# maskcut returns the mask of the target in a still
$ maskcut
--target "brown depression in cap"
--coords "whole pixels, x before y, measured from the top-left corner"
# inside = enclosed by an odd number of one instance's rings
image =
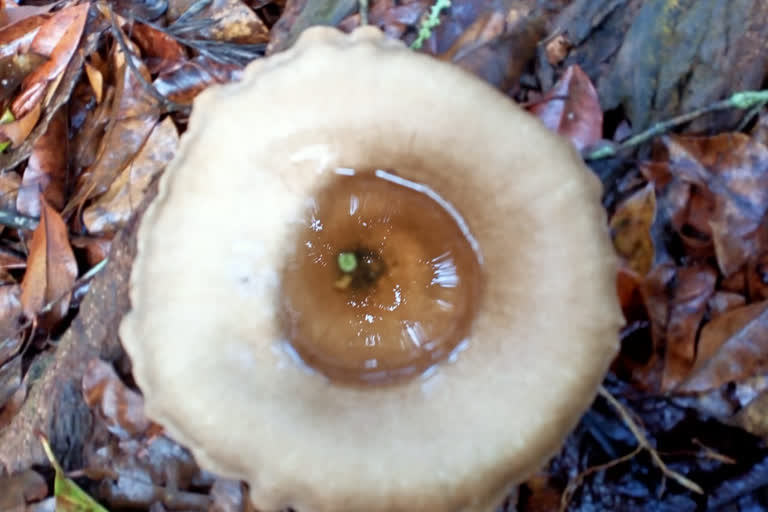
[[[255,507],[268,512],[292,507],[300,512],[419,511],[493,511],[511,487],[544,465],[589,405],[616,350],[621,317],[614,291],[615,262],[606,229],[598,182],[568,143],[554,135],[503,95],[457,68],[413,52],[370,27],[346,35],[331,28],[311,28],[291,50],[248,65],[241,82],[210,88],[198,97],[179,153],[163,175],[159,194],[142,221],[131,282],[132,309],[120,329],[150,416],[191,449],[203,467],[248,482]]]

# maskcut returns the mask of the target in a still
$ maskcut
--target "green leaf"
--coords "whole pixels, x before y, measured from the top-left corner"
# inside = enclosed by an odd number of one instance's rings
[[[100,505],[76,484],[70,479],[66,477],[61,467],[55,457],[45,436],[39,435],[41,442],[46,455],[55,471],[54,492],[56,499],[56,512],[108,512],[108,510]]]

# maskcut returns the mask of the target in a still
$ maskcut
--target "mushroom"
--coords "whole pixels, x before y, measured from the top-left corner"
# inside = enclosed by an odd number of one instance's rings
[[[248,65],[240,82],[209,88],[198,97],[178,154],[165,171],[158,195],[142,220],[131,280],[132,309],[119,330],[151,417],[191,450],[204,468],[249,482],[252,501],[262,511],[291,507],[299,511],[486,511],[498,505],[512,486],[526,479],[552,456],[591,402],[616,350],[622,317],[615,294],[615,262],[600,201],[601,186],[571,146],[494,89],[460,69],[412,51],[367,26],[347,35],[328,27],[309,28],[291,49]]]

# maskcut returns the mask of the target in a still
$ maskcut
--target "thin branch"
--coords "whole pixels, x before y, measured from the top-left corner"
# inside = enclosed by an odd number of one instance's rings
[[[597,160],[615,156],[621,151],[635,147],[678,126],[691,121],[701,116],[712,112],[730,109],[739,109],[746,110],[756,108],[760,108],[768,103],[768,89],[758,91],[743,91],[735,93],[728,98],[709,105],[655,124],[646,130],[630,137],[615,145],[610,145],[591,151],[585,156],[585,160]]]
[[[703,489],[696,483],[679,473],[669,468],[663,461],[655,449],[648,440],[643,430],[632,417],[630,413],[611,393],[602,386],[599,389],[599,395],[605,399],[614,408],[630,431],[637,440],[639,447],[647,451],[651,457],[652,461],[662,472],[665,476],[674,480],[687,489],[698,494],[704,494]]]

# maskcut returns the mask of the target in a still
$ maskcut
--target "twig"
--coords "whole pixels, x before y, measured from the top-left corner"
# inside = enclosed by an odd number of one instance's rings
[[[599,471],[605,470],[632,459],[644,449],[639,445],[632,451],[625,455],[600,465],[590,467],[582,472],[575,478],[569,482],[566,488],[561,496],[560,511],[563,512],[567,509],[569,503],[575,491],[582,483],[585,478],[590,475]]]
[[[680,125],[691,121],[700,116],[716,111],[731,109],[735,108],[745,110],[763,106],[768,103],[768,89],[757,91],[743,91],[735,93],[728,98],[709,105],[655,124],[646,130],[630,137],[617,144],[608,146],[592,151],[585,156],[585,160],[597,160],[616,156],[619,152],[639,145]]]
[[[679,473],[669,468],[663,461],[656,450],[650,443],[642,429],[632,417],[630,413],[611,393],[602,386],[599,389],[599,393],[616,411],[638,442],[639,447],[647,451],[651,457],[652,461],[662,472],[665,476],[674,480],[687,489],[698,494],[704,494],[703,489],[696,483]]]

